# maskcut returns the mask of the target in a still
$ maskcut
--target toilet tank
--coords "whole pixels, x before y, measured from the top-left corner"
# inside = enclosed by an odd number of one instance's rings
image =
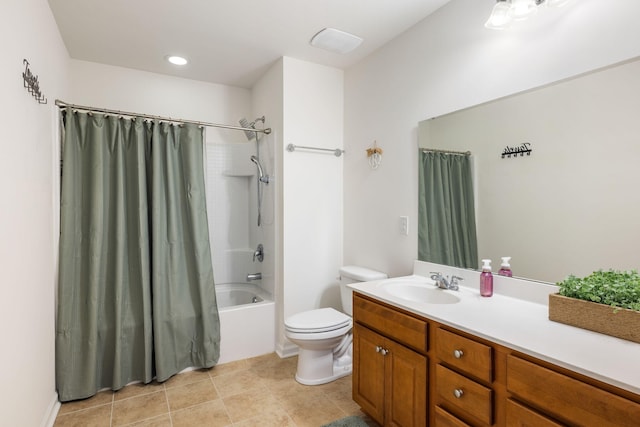
[[[345,266],[339,269],[341,298],[343,312],[351,317],[353,314],[352,297],[352,290],[345,285],[352,283],[387,279],[387,274],[374,270],[358,266]]]

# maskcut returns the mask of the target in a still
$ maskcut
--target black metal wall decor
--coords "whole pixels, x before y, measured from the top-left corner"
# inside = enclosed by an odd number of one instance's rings
[[[507,157],[508,158],[514,157],[515,159],[519,153],[522,158],[525,154],[530,157],[532,150],[530,143],[524,143],[520,145],[512,147],[507,146],[503,151],[501,157],[503,158]]]
[[[40,87],[39,88],[38,76],[33,74],[29,67],[29,63],[25,58],[22,63],[25,65],[25,69],[22,75],[24,83],[24,87],[28,89],[29,93],[36,99],[38,103],[42,104],[46,104],[47,100],[42,93]]]

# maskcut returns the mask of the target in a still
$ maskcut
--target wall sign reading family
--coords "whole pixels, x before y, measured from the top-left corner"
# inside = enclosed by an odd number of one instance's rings
[[[526,154],[527,156],[531,155],[532,149],[530,143],[524,143],[517,146],[512,147],[508,146],[504,148],[501,157],[503,158],[507,157],[508,158],[514,157],[514,158],[518,156],[519,153],[522,158]]]

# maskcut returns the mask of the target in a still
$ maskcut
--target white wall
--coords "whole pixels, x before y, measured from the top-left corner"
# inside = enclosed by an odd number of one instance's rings
[[[495,0],[453,0],[438,11],[345,73],[345,149],[354,155],[345,157],[344,210],[344,260],[346,264],[360,264],[396,275],[409,274],[417,254],[417,123],[422,120],[569,77],[640,55],[640,45],[635,42],[640,36],[636,18],[640,13],[640,3],[636,0],[618,0],[614,5],[598,0],[576,0],[564,9],[544,9],[534,18],[506,31],[487,30],[483,26]],[[382,164],[378,170],[370,171],[364,151],[375,139],[384,151]],[[410,215],[409,236],[400,236],[398,222],[400,215]]]
[[[343,157],[336,157],[332,153],[312,152],[298,150],[294,152],[283,151],[282,156],[282,215],[283,227],[281,231],[282,253],[283,318],[310,309],[332,306],[340,309],[339,290],[337,283],[338,270],[342,263],[342,227],[343,205],[342,199]],[[282,142],[285,147],[289,144],[335,149],[343,147],[343,71],[285,57],[283,61],[283,125]],[[287,353],[282,348],[285,342],[281,334],[278,343],[279,352]]]
[[[0,412],[3,425],[24,427],[47,425],[56,411],[54,352],[54,320],[56,263],[54,243],[54,235],[57,230],[57,212],[53,209],[58,170],[53,160],[56,149],[54,99],[66,94],[68,55],[60,37],[46,0],[11,0],[1,2],[0,14],[3,18],[0,34],[4,49],[0,74],[0,122],[2,126],[0,165],[0,281],[2,288],[0,303],[0,336],[2,340],[0,363],[4,370],[0,387]],[[46,105],[39,105],[23,86],[21,74],[24,70],[23,58],[31,63],[32,72],[38,76],[42,93],[49,99]]]
[[[169,117],[180,119],[237,125],[240,118],[250,116],[250,92],[246,89],[197,81],[85,61],[71,60],[70,73],[71,90],[69,98],[63,100],[73,104]],[[242,132],[209,128],[206,133],[208,141],[216,142],[221,141],[246,143],[246,137]]]

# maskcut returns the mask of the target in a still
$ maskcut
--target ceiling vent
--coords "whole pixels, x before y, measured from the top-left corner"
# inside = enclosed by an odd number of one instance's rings
[[[325,28],[313,36],[310,42],[312,46],[316,47],[337,53],[345,54],[354,50],[362,43],[363,39],[352,34],[332,28]]]

